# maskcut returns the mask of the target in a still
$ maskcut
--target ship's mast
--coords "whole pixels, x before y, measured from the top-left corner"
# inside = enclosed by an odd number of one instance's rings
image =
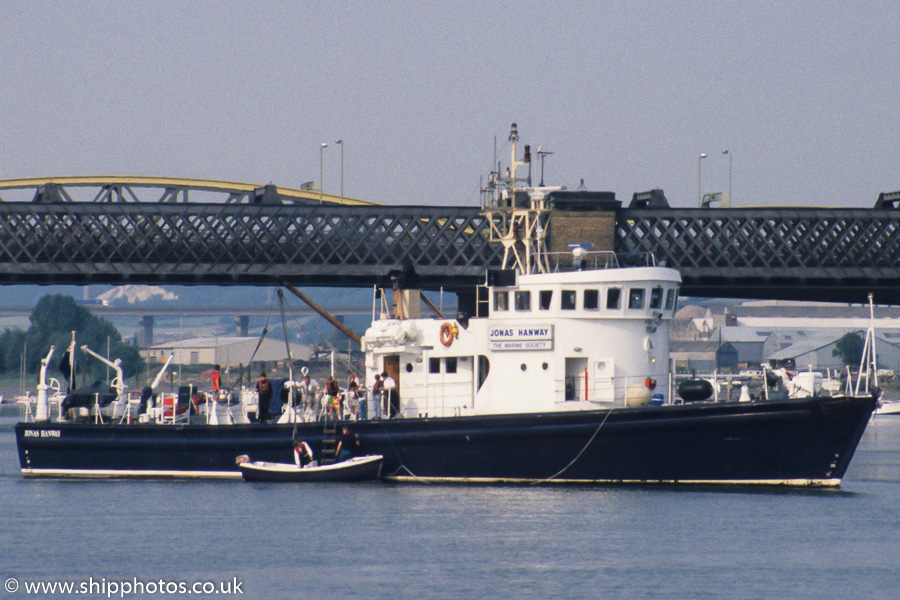
[[[548,189],[531,187],[531,151],[529,145],[525,145],[522,161],[518,159],[517,148],[519,139],[517,125],[513,122],[509,136],[510,146],[510,164],[504,177],[500,177],[500,170],[491,172],[488,185],[484,191],[489,195],[485,207],[485,215],[490,221],[491,241],[502,243],[504,248],[503,269],[514,269],[524,274],[549,272],[546,246],[549,218],[546,196]],[[522,167],[528,167],[528,177],[518,177],[518,170]]]

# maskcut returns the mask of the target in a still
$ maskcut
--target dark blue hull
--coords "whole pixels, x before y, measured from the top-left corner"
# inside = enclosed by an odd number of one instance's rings
[[[877,402],[874,398],[822,398],[746,403],[701,403],[632,409],[626,408],[585,412],[502,415],[471,417],[362,421],[349,424],[362,442],[358,454],[383,454],[382,478],[430,481],[762,483],[766,484],[839,485]],[[78,477],[241,477],[235,459],[239,454],[269,462],[292,462],[292,439],[306,440],[320,456],[323,443],[323,424],[271,425],[105,425],[62,423],[19,423],[16,432],[21,467],[25,476]]]

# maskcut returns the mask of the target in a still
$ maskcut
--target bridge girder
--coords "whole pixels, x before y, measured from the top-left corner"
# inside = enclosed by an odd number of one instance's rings
[[[485,267],[498,265],[502,250],[489,242],[489,224],[479,209],[466,208],[304,205],[164,203],[160,204],[59,202],[55,203],[0,203],[0,283],[120,284],[129,283],[236,285],[276,285],[283,280],[299,285],[344,286],[390,285],[392,276],[400,275],[427,288],[463,286],[482,281]]]
[[[0,284],[31,283],[41,284],[140,283],[204,285],[276,285],[285,280],[297,285],[346,286],[388,285],[398,274],[427,289],[464,290],[483,281],[485,269],[499,267],[503,248],[490,240],[490,220],[477,208],[422,206],[382,206],[325,194],[320,205],[318,192],[232,182],[156,177],[66,177],[0,180]],[[900,303],[900,214],[887,200],[870,209],[782,208],[705,209],[631,208],[616,211],[614,251],[654,253],[658,261],[681,270],[685,295],[860,302],[872,291],[878,303]],[[13,192],[32,196],[31,201],[2,201]],[[556,239],[556,247],[581,240]],[[550,227],[549,237],[567,235]],[[217,202],[197,201],[215,194]]]
[[[659,261],[675,266],[683,273],[682,293],[686,295],[769,299],[865,302],[868,292],[874,292],[878,303],[900,304],[900,212],[887,209],[763,208],[743,209],[628,209],[619,211],[616,230],[617,251],[625,252],[634,250],[653,253]]]

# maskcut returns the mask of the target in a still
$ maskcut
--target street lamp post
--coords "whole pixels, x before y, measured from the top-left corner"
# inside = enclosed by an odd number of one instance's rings
[[[320,204],[324,203],[323,202],[323,158],[324,150],[329,145],[326,143],[321,143],[320,148],[320,178],[319,182],[320,186]]]
[[[698,158],[698,196],[699,204],[702,208],[702,197],[701,170],[701,166],[702,162],[701,161],[707,157],[707,153],[701,153]]]
[[[343,140],[339,139],[334,143],[341,146],[341,169],[340,173],[341,181],[340,191],[341,197],[341,204],[343,204],[344,194],[344,147]]]
[[[728,155],[729,167],[729,178],[728,199],[729,205],[731,204],[732,190],[732,155],[728,149],[723,149],[722,154]]]

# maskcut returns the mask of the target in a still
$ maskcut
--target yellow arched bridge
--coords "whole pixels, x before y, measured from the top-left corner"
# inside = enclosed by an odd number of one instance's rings
[[[453,206],[435,197],[431,206],[378,205],[360,200],[309,190],[247,183],[163,177],[52,177],[0,180],[0,284],[32,283],[43,284],[138,283],[228,285],[275,285],[285,281],[297,285],[350,286],[388,285],[397,277],[426,289],[466,290],[474,300],[473,285],[484,281],[486,269],[500,267],[504,250],[495,235],[499,210],[487,213],[480,208]],[[615,223],[608,242],[618,254],[649,253],[681,273],[686,295],[772,299],[800,299],[863,302],[870,291],[879,303],[900,303],[900,191],[880,195],[873,209],[799,208],[670,208],[659,190],[661,201],[644,201],[638,193],[627,208],[553,207],[543,225],[553,247],[565,249],[568,244],[581,243],[596,230],[597,214]]]
[[[80,200],[99,202],[189,202],[191,193],[202,193],[206,201],[214,200],[225,203],[272,203],[329,204],[356,206],[367,206],[375,204],[354,198],[321,193],[317,190],[277,187],[273,185],[186,178],[141,176],[77,176],[69,177],[29,178],[0,180],[0,201],[6,200],[3,193],[17,190],[32,193],[31,202],[74,202]]]

